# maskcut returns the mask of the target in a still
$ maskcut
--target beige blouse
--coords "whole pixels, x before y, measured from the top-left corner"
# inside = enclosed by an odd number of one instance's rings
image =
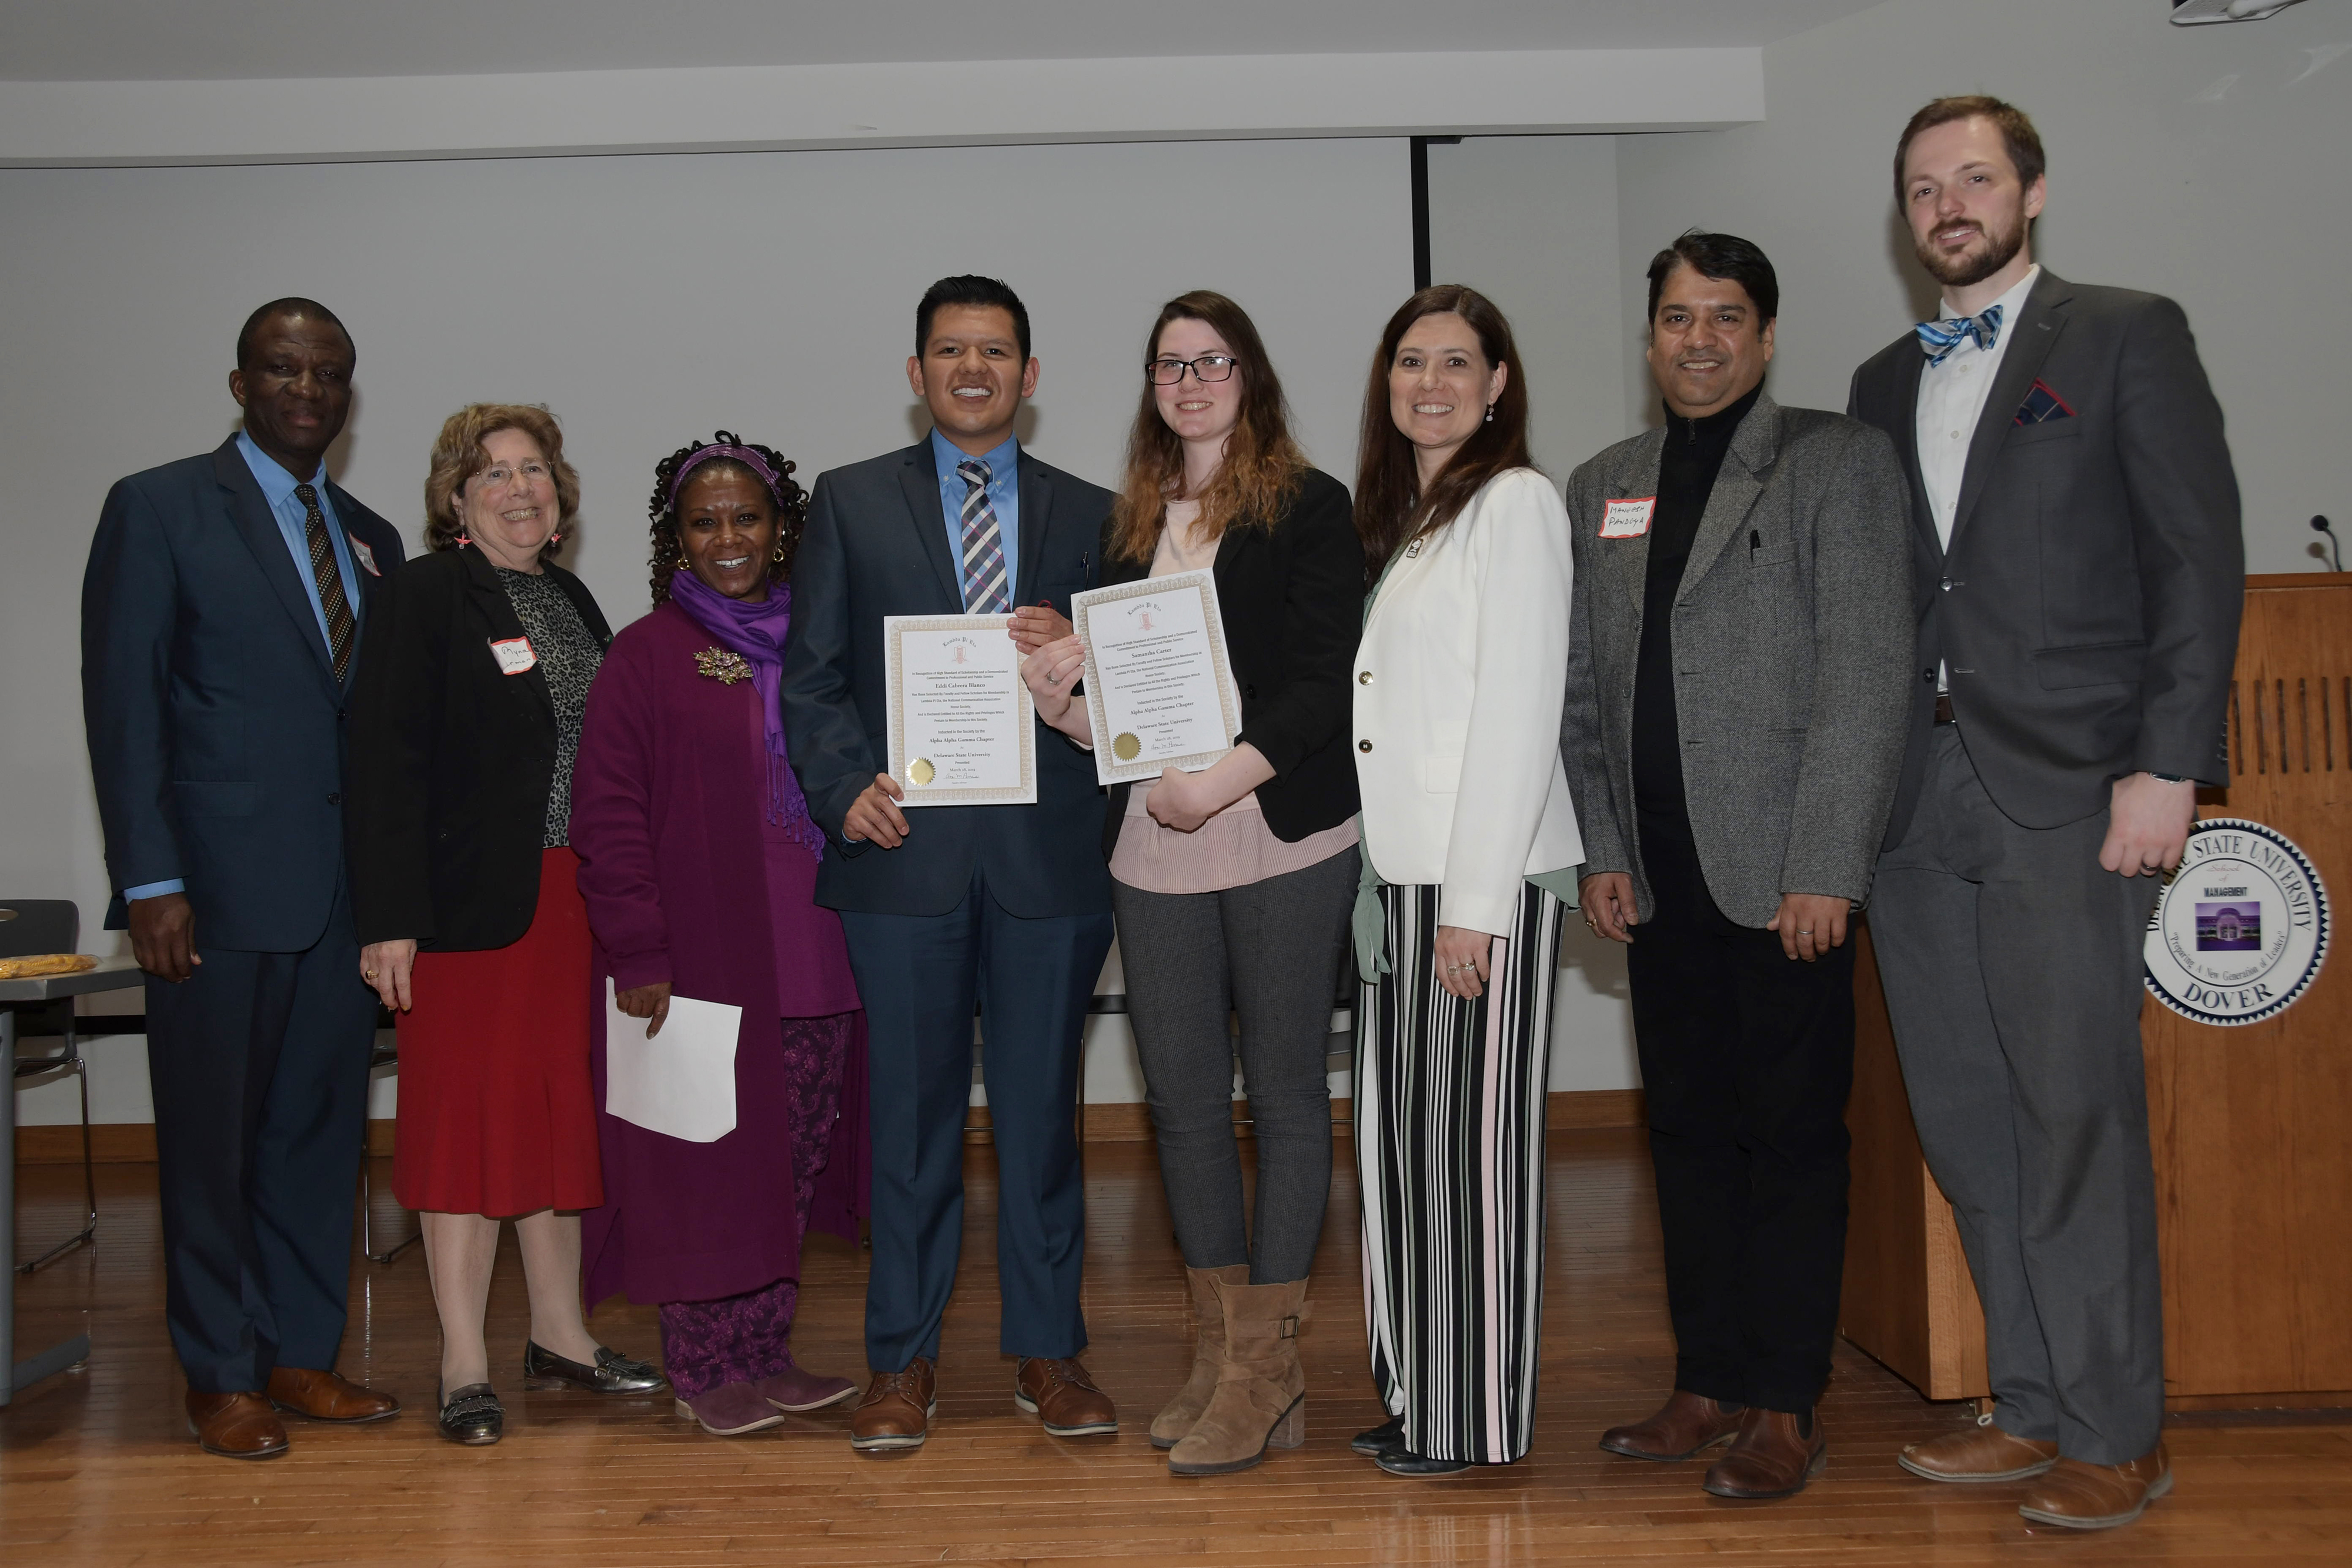
[[[1356,819],[1289,843],[1278,839],[1266,825],[1254,790],[1187,833],[1165,827],[1147,812],[1150,781],[1133,784],[1108,870],[1118,882],[1143,891],[1171,894],[1209,893],[1253,883],[1315,865],[1358,843]],[[1201,509],[1197,501],[1171,501],[1149,576],[1159,577],[1213,568],[1222,538],[1197,542],[1191,537]]]

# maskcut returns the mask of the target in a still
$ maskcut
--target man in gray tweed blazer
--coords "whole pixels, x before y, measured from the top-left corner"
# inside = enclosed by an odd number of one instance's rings
[[[1915,635],[1910,622],[1905,478],[1884,434],[1835,413],[1779,407],[1761,390],[1774,340],[1778,284],[1769,261],[1746,239],[1692,232],[1658,255],[1649,268],[1649,365],[1666,402],[1666,426],[1610,447],[1575,471],[1567,489],[1577,568],[1562,747],[1589,856],[1580,885],[1584,920],[1596,936],[1626,944],[1678,1355],[1672,1396],[1655,1416],[1606,1432],[1601,1447],[1635,1458],[1680,1461],[1731,1438],[1702,1485],[1720,1497],[1769,1498],[1799,1492],[1826,1459],[1814,1407],[1828,1375],[1843,1269],[1854,1010],[1848,915],[1866,899],[1902,758]]]

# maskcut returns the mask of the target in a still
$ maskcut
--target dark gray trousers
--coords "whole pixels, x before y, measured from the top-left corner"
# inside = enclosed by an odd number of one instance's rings
[[[1914,1117],[1929,1167],[1951,1203],[1987,1321],[1990,1374],[1999,1427],[2018,1437],[2057,1442],[2063,1456],[2097,1465],[2127,1462],[2158,1446],[2163,1413],[2161,1291],[2141,1038],[2143,945],[2158,879],[2107,873],[2096,861],[2109,822],[2106,810],[2053,830],[2025,830],[2003,815],[1983,789],[1954,725],[1937,727],[1918,811],[1899,844],[1881,858],[1869,919]]]
[[[1254,1284],[1286,1282],[1307,1277],[1319,1237],[1330,1179],[1332,1144],[1326,1061],[1330,1019],[1358,880],[1359,852],[1354,847],[1313,865],[1242,887],[1195,894],[1152,894],[1113,881],[1113,899],[1132,1027],[1146,1085],[1172,1219],[1187,1267],[1210,1270],[1248,1261]],[[1243,1184],[1232,1118],[1234,1042],[1227,1020],[1237,1012],[1241,1028],[1239,1051],[1257,1146],[1255,1223],[1245,1230]]]

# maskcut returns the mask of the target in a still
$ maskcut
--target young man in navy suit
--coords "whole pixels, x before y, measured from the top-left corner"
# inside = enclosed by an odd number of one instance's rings
[[[937,282],[922,298],[908,376],[936,427],[917,445],[819,476],[797,559],[782,691],[790,757],[829,845],[818,877],[817,902],[839,910],[869,1026],[873,1163],[872,1244],[866,1334],[873,1379],[851,1422],[853,1446],[862,1451],[914,1448],[929,1435],[940,1326],[960,1255],[963,1140],[976,1000],[998,1167],[1002,1353],[1018,1358],[1014,1401],[1057,1437],[1115,1432],[1116,1410],[1076,1359],[1087,1342],[1080,1305],[1084,1214],[1075,1119],[1086,1009],[1112,936],[1108,876],[1100,850],[1104,807],[1091,759],[1039,723],[1034,804],[903,809],[904,783],[887,774],[884,617],[998,612],[1043,602],[1066,617],[1071,593],[1093,586],[1110,494],[1020,452],[1013,422],[1038,379],[1025,308],[1003,282],[962,276]]]
[[[314,300],[287,298],[260,308],[241,331],[229,389],[245,410],[244,429],[215,450],[122,478],[107,496],[83,583],[83,684],[87,737],[114,894],[106,926],[128,929],[145,983],[171,1334],[186,1378],[188,1423],[208,1452],[241,1458],[274,1458],[289,1446],[279,1409],[319,1420],[355,1423],[395,1415],[398,1402],[332,1373],[345,1323],[353,1197],[362,1152],[375,998],[362,980],[345,883],[342,814],[346,705],[369,598],[404,553],[398,531],[329,480],[322,461],[350,410],[354,347],[339,319]]]
[[[2126,1523],[2172,1485],[2165,1450],[2161,1293],[2140,1020],[2145,933],[2162,873],[2180,862],[2200,785],[2229,782],[2223,727],[2244,585],[2238,493],[2221,418],[2180,307],[2161,296],[2071,283],[2034,264],[2031,225],[2046,201],[2043,148],[2029,119],[2008,103],[1976,97],[1938,99],[1916,113],[1895,149],[1896,193],[1922,264],[1944,288],[1942,309],[1856,371],[1849,412],[1893,436],[1909,476],[1916,630],[1911,734],[1869,918],[1909,1098],[1927,1163],[1951,1202],[1984,1312],[1994,1412],[1979,1425],[1905,1449],[1904,1468],[1939,1482],[2025,1482],[2019,1511],[2034,1522],[2092,1530]]]

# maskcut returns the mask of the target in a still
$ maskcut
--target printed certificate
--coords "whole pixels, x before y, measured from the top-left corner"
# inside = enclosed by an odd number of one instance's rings
[[[1034,704],[1019,674],[1020,653],[1007,633],[1008,614],[891,617],[884,618],[888,770],[906,790],[901,807],[1034,803],[1036,800]]]
[[[1240,706],[1231,671],[1213,573],[1202,570],[1080,592],[1072,599],[1074,624],[1085,648],[1085,674],[1098,781],[1107,784],[1154,779],[1170,767],[1199,772],[1229,752],[1240,726]]]

